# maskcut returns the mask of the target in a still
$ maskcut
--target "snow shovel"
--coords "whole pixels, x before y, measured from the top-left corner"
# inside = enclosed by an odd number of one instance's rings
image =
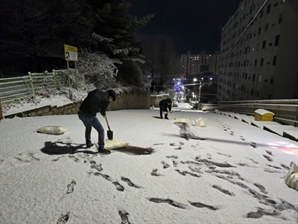
[[[107,135],[109,140],[113,140],[113,132],[111,131],[107,117],[108,116],[105,116],[106,122],[109,129],[107,132]]]

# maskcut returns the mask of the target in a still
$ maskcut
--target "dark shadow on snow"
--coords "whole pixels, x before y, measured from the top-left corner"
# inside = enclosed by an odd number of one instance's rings
[[[94,148],[94,151],[90,151],[92,150],[86,148],[85,144],[80,144],[76,145],[68,143],[60,142],[53,142],[47,141],[49,142],[45,142],[45,146],[41,149],[42,152],[49,155],[53,155],[72,154],[79,153],[92,154],[96,154],[98,153]],[[154,150],[151,148],[145,148],[133,146],[125,146],[127,147],[117,149],[113,149],[110,151],[116,151],[132,155],[147,155],[151,154]]]
[[[85,146],[85,144],[81,144],[74,146],[69,144],[69,143],[58,142],[53,142],[47,141],[49,142],[45,142],[45,144],[41,151],[42,152],[49,155],[55,155],[70,154],[79,153],[81,152],[89,154],[94,154],[99,153],[94,151],[88,150],[89,149],[84,150]],[[58,143],[60,144],[58,145],[57,143]]]
[[[182,137],[178,134],[174,134],[170,133],[172,134],[168,133],[161,133],[165,136],[176,137]]]
[[[151,116],[154,118],[159,119],[163,119],[158,116]]]

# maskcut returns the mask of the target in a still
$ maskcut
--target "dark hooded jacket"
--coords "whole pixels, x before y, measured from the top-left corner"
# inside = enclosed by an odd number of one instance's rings
[[[169,98],[162,100],[159,102],[159,106],[161,110],[167,112],[167,110],[168,108],[170,112],[171,110],[172,102],[173,101]],[[170,105],[167,104],[170,103]]]
[[[109,94],[98,89],[97,89],[88,93],[88,96],[85,98],[80,107],[80,110],[84,112],[93,116],[96,116],[96,113],[99,112],[103,116],[107,115],[106,114],[106,110],[110,102],[109,99]]]

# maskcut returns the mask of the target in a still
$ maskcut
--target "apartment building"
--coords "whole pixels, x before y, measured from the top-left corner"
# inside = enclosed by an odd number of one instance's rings
[[[200,74],[203,72],[209,72],[214,74],[215,75],[219,74],[218,73],[219,52],[215,52],[214,54],[208,54],[204,51],[199,54],[193,54],[189,51],[188,50],[187,54],[182,54],[181,57],[181,61],[182,67],[184,71],[184,74]]]
[[[221,100],[245,100],[268,99],[298,99],[298,0],[242,0],[237,11],[230,18],[222,30],[220,60],[217,97]]]

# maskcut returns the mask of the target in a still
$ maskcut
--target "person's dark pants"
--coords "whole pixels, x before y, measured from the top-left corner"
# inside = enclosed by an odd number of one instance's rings
[[[160,118],[163,118],[163,112],[167,112],[167,110],[164,110],[164,107],[160,107]],[[168,114],[165,114],[165,118],[168,119]]]
[[[92,144],[91,139],[91,131],[92,127],[96,129],[98,133],[98,143],[99,149],[105,148],[104,147],[104,130],[100,122],[96,116],[93,116],[82,111],[79,111],[78,116],[79,118],[83,123],[86,128],[85,130],[85,134],[86,144],[87,146]]]

